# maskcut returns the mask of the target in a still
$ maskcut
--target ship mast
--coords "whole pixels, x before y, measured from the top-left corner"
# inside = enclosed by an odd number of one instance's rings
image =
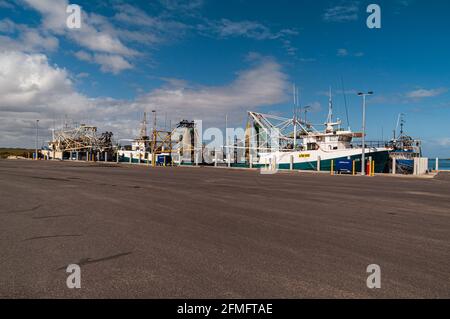
[[[332,91],[330,86],[329,91],[329,106],[327,119],[327,123],[332,123],[333,121],[333,113],[332,96]]]
[[[293,148],[295,151],[297,144],[297,116],[298,98],[298,87],[297,89],[294,83],[293,88],[293,98],[294,104],[293,113],[293,117],[294,135]]]
[[[331,87],[330,85],[329,92],[329,98],[328,109],[328,113],[327,120],[325,124],[326,128],[326,132],[329,133],[333,131],[333,111],[332,96],[332,92]]]
[[[147,136],[147,116],[146,112],[144,112],[143,119],[141,123],[140,132],[140,137],[141,139],[145,139]]]

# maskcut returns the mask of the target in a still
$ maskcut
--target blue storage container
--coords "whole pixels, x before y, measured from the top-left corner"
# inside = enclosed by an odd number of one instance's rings
[[[170,155],[158,155],[157,158],[157,165],[169,165],[171,163],[171,159]]]
[[[353,161],[351,160],[338,160],[336,163],[336,170],[338,173],[351,174],[352,174],[353,170]]]

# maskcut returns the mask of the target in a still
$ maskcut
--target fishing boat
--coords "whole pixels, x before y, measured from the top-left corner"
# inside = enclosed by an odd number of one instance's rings
[[[402,174],[413,174],[414,170],[414,158],[418,158],[422,157],[421,141],[413,138],[404,132],[404,124],[405,126],[404,113],[398,115],[397,126],[394,132],[394,138],[390,141],[388,146],[390,150],[389,154],[392,162],[395,158],[396,166],[396,172]],[[399,126],[400,124],[400,135],[396,138],[396,132]]]
[[[314,170],[329,171],[340,163],[354,164],[354,171],[361,171],[362,154],[364,150],[367,164],[374,163],[374,172],[388,172],[389,156],[389,148],[381,143],[366,143],[363,149],[362,143],[355,143],[354,139],[361,138],[363,133],[355,133],[349,129],[342,129],[340,119],[334,120],[331,93],[330,91],[329,110],[323,130],[317,130],[314,125],[306,121],[306,114],[303,119],[295,112],[293,118],[289,119],[273,115],[249,112],[249,119],[246,132],[246,144],[251,146],[247,147],[246,157],[253,162],[253,167],[264,167],[270,164],[275,165],[277,169]],[[353,166],[349,169],[347,165],[347,171],[353,171]]]
[[[147,117],[145,111],[144,113],[139,132],[139,135],[135,138],[131,140],[125,140],[127,141],[131,141],[131,144],[120,146],[118,150],[118,162],[143,163],[151,163],[152,158],[151,153],[151,142],[150,138],[147,133]]]

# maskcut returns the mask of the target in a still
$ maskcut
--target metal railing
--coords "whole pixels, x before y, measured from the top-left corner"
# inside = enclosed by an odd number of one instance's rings
[[[366,148],[375,148],[388,147],[389,145],[389,141],[365,141]],[[351,145],[353,148],[362,148],[362,142],[355,142],[351,143]]]

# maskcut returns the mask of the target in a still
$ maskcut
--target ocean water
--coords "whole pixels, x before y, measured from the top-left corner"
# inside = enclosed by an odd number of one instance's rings
[[[439,170],[449,170],[450,172],[450,159],[439,159]],[[429,169],[433,170],[435,169],[436,161],[435,159],[429,159]]]

